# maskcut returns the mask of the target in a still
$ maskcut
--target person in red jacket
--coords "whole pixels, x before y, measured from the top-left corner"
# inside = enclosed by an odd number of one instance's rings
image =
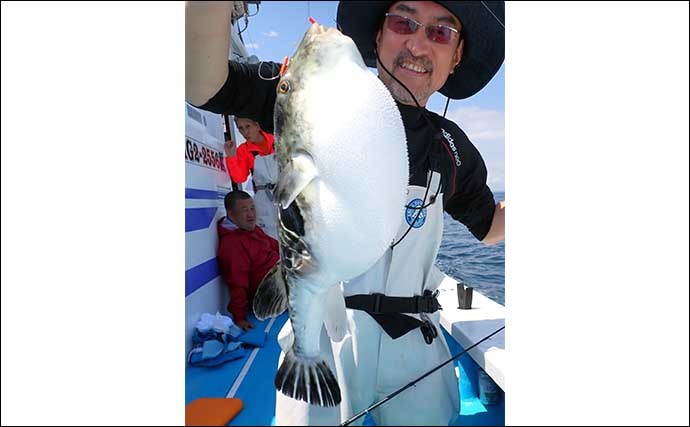
[[[238,146],[231,138],[229,132],[225,133],[225,142],[224,146],[226,157],[226,165],[232,181],[236,183],[241,183],[245,182],[249,175],[255,169],[255,156],[267,156],[274,153],[274,136],[271,134],[262,130],[257,122],[253,120],[244,118],[236,117],[235,122],[238,129],[247,142]]]
[[[230,291],[230,301],[227,307],[232,316],[235,323],[245,331],[254,327],[251,323],[247,321],[247,314],[250,308],[258,286],[266,274],[279,260],[278,242],[263,232],[260,227],[256,227],[256,213],[253,200],[248,193],[241,191],[233,191],[226,195],[224,201],[227,216],[218,220],[217,227],[219,238],[218,259],[220,272]]]

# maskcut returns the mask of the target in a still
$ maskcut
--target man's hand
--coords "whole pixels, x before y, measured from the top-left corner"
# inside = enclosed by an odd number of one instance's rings
[[[224,143],[224,149],[226,157],[235,157],[236,153],[236,146],[234,142],[235,141],[229,140]]]
[[[253,325],[249,322],[246,320],[241,320],[236,322],[236,325],[246,332],[247,331],[250,329],[254,328],[254,325]]]

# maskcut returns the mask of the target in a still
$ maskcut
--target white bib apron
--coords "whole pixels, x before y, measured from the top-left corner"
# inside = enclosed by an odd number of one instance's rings
[[[275,157],[275,153],[264,156],[256,156],[254,160],[253,181],[256,189],[254,199],[256,210],[256,222],[266,234],[277,240],[277,209],[273,202],[273,189],[261,188],[269,184],[275,185],[278,181],[278,169]]]
[[[276,425],[337,425],[445,361],[451,356],[439,325],[440,311],[428,315],[439,333],[430,345],[425,343],[421,330],[417,327],[394,341],[369,314],[360,310],[347,309],[348,331],[341,342],[331,342],[323,328],[321,340],[322,357],[337,376],[342,396],[341,404],[333,408],[323,408],[295,400],[277,392],[276,409]],[[408,297],[420,295],[427,289],[434,291],[439,285],[442,277],[434,264],[441,243],[443,227],[443,193],[436,194],[440,175],[434,172],[428,189],[409,185],[405,217],[396,238],[396,242],[407,232],[406,236],[394,249],[389,251],[367,272],[343,285],[344,296],[360,294],[382,293],[387,296]],[[458,386],[452,363],[448,364],[371,412],[377,425],[448,425],[458,414]],[[283,351],[292,343],[292,329],[289,319],[278,336]],[[435,194],[437,198],[417,216],[419,209],[413,209],[428,204]],[[353,425],[362,425],[363,416]],[[420,313],[407,315],[421,319]],[[281,352],[280,364],[284,356]]]

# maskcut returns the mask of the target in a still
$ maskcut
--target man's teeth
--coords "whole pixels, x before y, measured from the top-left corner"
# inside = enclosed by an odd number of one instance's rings
[[[400,67],[405,68],[416,72],[423,73],[427,72],[426,69],[420,66],[413,64],[408,63],[404,63],[400,65],[402,66]]]

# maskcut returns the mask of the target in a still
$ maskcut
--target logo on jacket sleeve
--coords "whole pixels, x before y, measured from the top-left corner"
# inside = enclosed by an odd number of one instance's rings
[[[453,153],[454,158],[456,166],[459,167],[461,166],[461,161],[456,147],[454,143],[454,139],[452,138],[451,134],[444,129],[441,129],[443,137],[446,139]]]
[[[415,228],[419,228],[423,226],[425,222],[427,214],[427,210],[426,207],[422,207],[424,202],[418,198],[409,202],[406,206],[405,217],[407,224]]]

